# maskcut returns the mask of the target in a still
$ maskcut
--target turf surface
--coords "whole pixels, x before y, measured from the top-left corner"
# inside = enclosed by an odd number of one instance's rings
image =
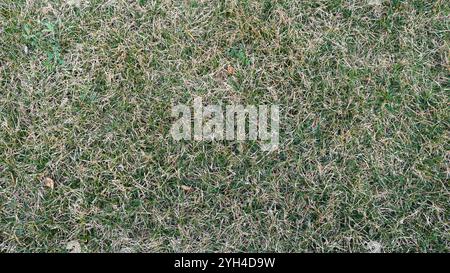
[[[2,0],[0,4],[0,252],[81,251],[85,252],[262,251],[293,252],[367,251],[449,252],[449,70],[449,1],[362,1],[326,0],[234,1],[70,0],[66,1]],[[279,104],[281,113],[280,148],[273,153],[262,152],[257,141],[177,142],[170,137],[171,107],[179,103],[190,104],[196,95],[206,103]]]

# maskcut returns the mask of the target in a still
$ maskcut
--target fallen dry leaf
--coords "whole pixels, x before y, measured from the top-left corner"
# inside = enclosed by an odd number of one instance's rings
[[[44,177],[43,183],[44,181],[44,186],[49,188],[52,189],[54,188],[54,180],[48,177],[46,177],[45,179]]]
[[[191,192],[195,190],[191,187],[185,185],[181,185],[181,188],[186,192]]]
[[[73,241],[71,241],[67,243],[66,248],[70,253],[81,253],[81,246],[79,242],[75,240]]]
[[[227,71],[228,75],[233,75],[235,72],[235,70],[233,66],[229,65],[227,67]]]
[[[371,241],[367,243],[367,248],[370,253],[381,253],[382,246],[379,242],[373,241]]]
[[[134,252],[132,248],[128,247],[123,247],[125,248],[120,249],[119,253],[132,253]]]
[[[46,15],[50,13],[51,12],[53,12],[53,6],[52,8],[51,4],[46,5],[48,6],[42,8],[41,10],[44,15]]]

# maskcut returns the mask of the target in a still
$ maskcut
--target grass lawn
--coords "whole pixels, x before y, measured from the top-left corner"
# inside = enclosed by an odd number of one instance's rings
[[[231,0],[212,1],[202,0],[108,0],[0,0],[0,252],[176,252],[246,251],[251,252],[377,252],[446,252],[450,251],[449,139],[450,3],[446,1],[320,0]],[[172,106],[181,103],[190,105],[195,97],[201,97],[204,103],[277,104],[280,108],[280,146],[275,152],[262,151],[258,141],[174,141],[170,135]]]

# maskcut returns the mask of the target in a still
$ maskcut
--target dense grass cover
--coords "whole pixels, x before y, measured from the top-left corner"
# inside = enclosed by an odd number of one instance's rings
[[[295,0],[263,1],[70,0],[66,1],[2,0],[0,4],[0,252],[77,251],[89,252],[132,251],[228,251],[326,252],[333,251],[433,251],[449,251],[449,102],[448,98],[449,54],[449,1],[395,1]],[[196,95],[206,103],[278,104],[280,108],[280,148],[274,152],[263,152],[258,141],[176,142],[170,137],[171,107],[179,103],[190,104]]]

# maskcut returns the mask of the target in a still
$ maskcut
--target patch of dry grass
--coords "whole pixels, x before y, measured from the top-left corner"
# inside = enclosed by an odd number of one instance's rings
[[[124,1],[41,1],[5,0],[0,6],[0,251],[67,251],[66,245],[79,243],[82,252],[106,251],[370,251],[370,245],[381,246],[381,251],[449,251],[449,175],[448,137],[449,5],[447,1],[249,1]],[[205,102],[238,102],[244,104],[279,104],[281,112],[280,149],[274,153],[263,153],[256,142],[175,142],[169,137],[171,106],[178,103],[190,103],[194,96],[201,96]],[[230,64],[235,73],[226,73]],[[49,178],[54,187],[45,186]]]

